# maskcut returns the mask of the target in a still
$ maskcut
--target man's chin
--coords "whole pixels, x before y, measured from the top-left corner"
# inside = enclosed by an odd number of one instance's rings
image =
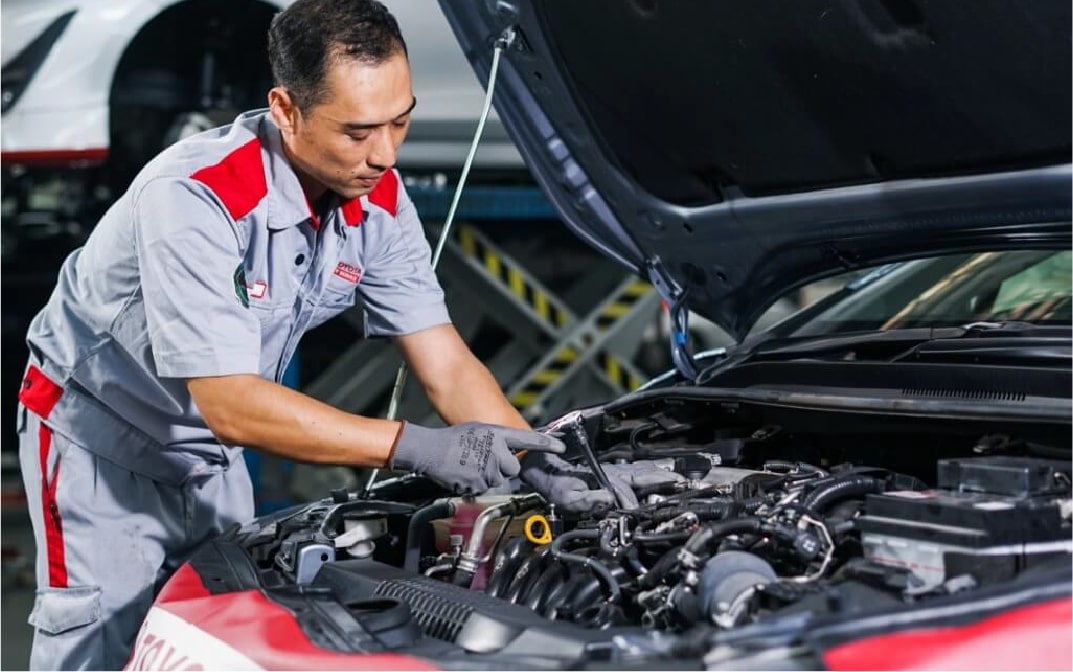
[[[339,197],[343,201],[347,201],[366,196],[373,191],[374,187],[356,186],[352,183],[344,185],[339,185],[333,190]]]

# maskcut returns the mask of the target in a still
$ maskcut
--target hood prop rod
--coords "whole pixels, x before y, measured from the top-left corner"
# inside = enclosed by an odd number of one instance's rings
[[[671,358],[676,368],[683,377],[692,382],[697,380],[699,372],[689,347],[689,337],[688,326],[689,312],[686,302],[689,287],[683,287],[677,283],[667,270],[658,255],[645,260],[645,269],[649,280],[668,306],[671,324],[670,343]]]
[[[493,59],[488,77],[485,99],[472,142],[450,205],[446,219],[440,233],[431,261],[433,272],[437,267],[444,247],[449,235],[464,187],[470,171],[491,109],[499,65],[502,52],[512,46],[517,36],[514,26],[507,26],[494,43]],[[392,420],[396,418],[399,404],[407,376],[407,365],[404,361],[398,368],[385,419]],[[371,471],[362,490],[362,498],[367,497],[371,492],[381,469],[377,468]]]

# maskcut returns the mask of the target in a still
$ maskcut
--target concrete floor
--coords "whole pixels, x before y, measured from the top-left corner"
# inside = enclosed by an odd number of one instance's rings
[[[33,573],[34,542],[29,520],[24,506],[6,505],[0,511],[0,546],[5,551],[0,588],[0,670],[27,670],[33,631],[26,621],[32,607],[34,598]],[[10,557],[9,552],[18,552],[18,559]]]
[[[27,670],[33,629],[25,622],[33,604],[34,592],[32,588],[9,589],[4,588],[0,597],[0,670]]]

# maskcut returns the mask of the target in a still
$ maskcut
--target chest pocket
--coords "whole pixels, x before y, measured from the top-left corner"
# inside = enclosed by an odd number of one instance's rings
[[[310,329],[356,305],[357,287],[361,279],[362,269],[356,264],[345,262],[338,262],[327,274],[324,280],[324,288],[315,306],[313,316],[308,327]]]

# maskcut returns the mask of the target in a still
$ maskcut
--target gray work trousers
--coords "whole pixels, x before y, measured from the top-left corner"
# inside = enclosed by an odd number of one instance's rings
[[[29,669],[120,669],[127,662],[135,637],[155,595],[167,578],[187,559],[196,546],[234,522],[245,522],[253,518],[253,494],[244,461],[235,462],[227,471],[193,479],[181,486],[164,484],[118,466],[46,426],[36,414],[19,405],[20,462],[35,539],[37,591],[29,622],[35,629]]]

